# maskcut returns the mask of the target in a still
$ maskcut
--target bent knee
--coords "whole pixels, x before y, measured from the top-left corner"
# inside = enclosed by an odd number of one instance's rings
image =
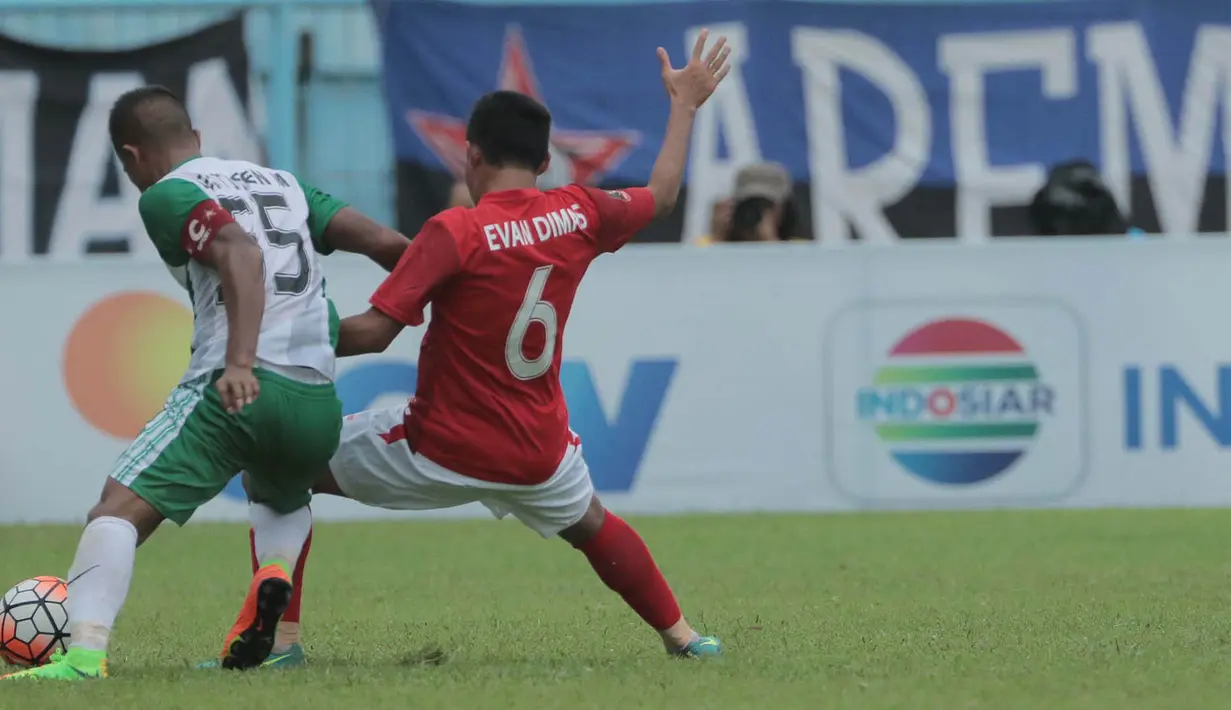
[[[596,494],[591,499],[587,508],[580,520],[560,533],[560,537],[570,544],[575,547],[583,546],[595,537],[604,524],[606,516],[606,510]]]

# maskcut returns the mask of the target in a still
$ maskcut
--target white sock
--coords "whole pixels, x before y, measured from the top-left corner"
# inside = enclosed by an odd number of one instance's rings
[[[87,525],[82,534],[72,567],[68,574],[70,589],[66,606],[70,621],[71,647],[99,651],[106,651],[111,630],[128,593],[133,570],[138,534],[134,526],[128,521],[113,517],[100,517]]]
[[[310,508],[306,506],[286,515],[280,515],[268,506],[252,502],[249,506],[249,515],[251,526],[254,532],[254,546],[259,566],[264,566],[278,560],[286,564],[291,573],[312,527],[312,517]]]

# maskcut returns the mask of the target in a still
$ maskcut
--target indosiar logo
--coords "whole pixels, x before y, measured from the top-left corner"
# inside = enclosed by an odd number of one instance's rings
[[[931,321],[906,333],[889,350],[884,363],[874,372],[872,384],[858,389],[855,400],[859,420],[869,425],[902,469],[932,483],[955,485],[980,483],[1004,474],[1025,456],[1047,421],[1053,417],[1057,395],[1021,344],[1006,331],[986,321],[967,318],[947,318]]]

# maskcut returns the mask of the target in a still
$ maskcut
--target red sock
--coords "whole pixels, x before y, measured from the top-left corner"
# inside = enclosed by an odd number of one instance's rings
[[[282,617],[283,621],[291,623],[300,623],[304,570],[311,547],[312,539],[312,531],[310,530],[295,566],[292,577],[293,589],[292,596]]]
[[[679,622],[682,616],[678,603],[641,537],[626,522],[607,510],[604,523],[593,538],[577,548],[585,555],[600,578],[608,587],[620,595],[631,608],[648,624],[657,631],[664,631]]]
[[[292,577],[293,589],[292,596],[286,610],[283,615],[282,620],[292,623],[299,623],[301,611],[304,567],[311,548],[312,534],[310,530],[295,566]],[[251,563],[254,575],[260,569],[255,548],[255,532],[250,528],[250,545]]]

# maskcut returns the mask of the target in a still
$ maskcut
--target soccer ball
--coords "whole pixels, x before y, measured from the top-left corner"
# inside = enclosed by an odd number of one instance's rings
[[[67,605],[68,585],[58,577],[40,576],[20,582],[5,594],[0,605],[0,658],[14,665],[26,667],[41,665],[49,661],[55,650],[66,651],[69,640]]]

